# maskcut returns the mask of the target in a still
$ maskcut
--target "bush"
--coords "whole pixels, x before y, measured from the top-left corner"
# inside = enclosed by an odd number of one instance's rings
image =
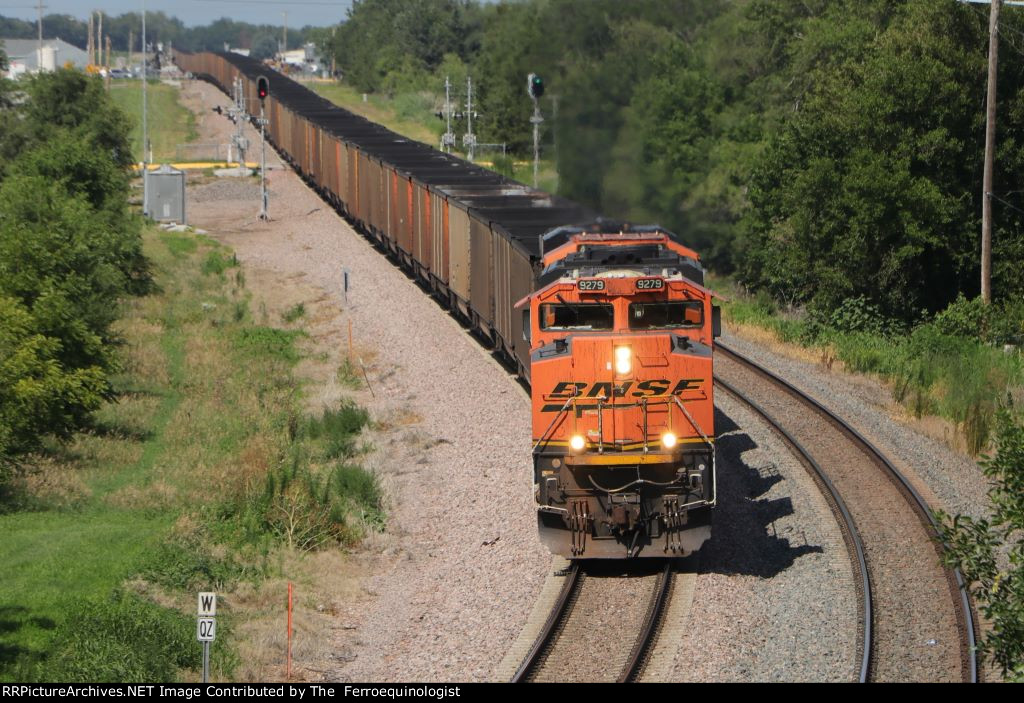
[[[327,409],[320,416],[290,423],[292,439],[307,441],[293,444],[279,467],[268,472],[262,487],[248,488],[238,503],[224,505],[225,515],[235,516],[246,540],[258,543],[269,537],[299,551],[312,551],[334,544],[346,546],[356,544],[368,529],[380,529],[384,523],[382,496],[378,481],[373,473],[346,461],[356,453],[355,439],[369,420],[368,412],[350,402],[337,409]],[[315,467],[311,459],[315,457],[319,461]]]
[[[916,415],[937,414],[958,424],[971,454],[983,451],[991,435],[996,413],[1007,394],[1024,380],[1024,362],[1018,354],[1004,354],[1000,345],[1018,335],[1024,318],[1024,302],[987,305],[960,297],[930,323],[919,323],[907,334],[901,323],[885,318],[878,307],[863,297],[848,298],[830,313],[818,307],[802,319],[785,318],[764,292],[752,298],[737,298],[725,307],[730,321],[742,324],[752,324],[772,331],[782,341],[808,346],[826,347],[851,371],[879,374],[892,384],[894,397]]]
[[[991,307],[985,304],[980,296],[969,300],[961,293],[947,308],[936,315],[933,321],[936,328],[943,334],[954,336],[981,339],[989,326]]]
[[[85,423],[88,415],[110,391],[108,376],[117,369],[116,338],[110,328],[118,313],[118,301],[126,294],[147,291],[150,271],[141,250],[140,221],[127,212],[128,179],[127,122],[106,96],[99,81],[68,70],[33,77],[25,84],[28,98],[5,112],[0,147],[4,162],[0,174],[0,372],[0,462],[37,447],[44,435],[65,436]]]
[[[257,542],[269,535],[294,550],[313,551],[332,545],[353,545],[361,539],[366,523],[377,525],[383,523],[379,491],[374,477],[358,467],[342,465],[334,467],[324,478],[312,472],[300,452],[295,452],[281,468],[268,473],[262,491],[250,493],[241,512],[242,525],[248,539]]]
[[[310,439],[323,441],[323,454],[325,459],[346,458],[356,454],[355,442],[359,433],[369,420],[369,412],[346,400],[338,409],[325,409],[319,418],[308,418],[301,430],[301,435]]]
[[[984,631],[979,644],[979,651],[1002,670],[1003,675],[1014,682],[1024,681],[1024,538],[1024,427],[1005,411],[999,414],[995,454],[981,461],[983,470],[992,483],[989,495],[992,515],[990,519],[958,515],[954,517],[940,511],[937,516],[941,523],[940,534],[949,547],[945,555],[946,564],[961,568],[977,604],[991,628]]]
[[[0,464],[9,456],[36,448],[42,436],[51,432],[63,437],[82,423],[87,415],[100,405],[107,385],[102,369],[95,366],[73,369],[64,368],[59,360],[61,344],[58,340],[38,333],[30,314],[18,300],[0,294]]]
[[[889,333],[892,328],[892,322],[883,315],[878,306],[872,303],[864,295],[845,299],[840,305],[825,316],[824,321],[825,325],[840,332],[862,332],[881,336]]]
[[[207,542],[196,539],[164,541],[155,551],[146,568],[141,572],[141,576],[152,582],[168,588],[191,592],[209,590],[224,590],[246,576],[246,569],[229,556],[218,557],[211,553]]]
[[[132,594],[117,592],[108,598],[81,602],[68,610],[71,614],[56,634],[57,649],[43,664],[39,672],[39,680],[75,683],[95,682],[144,683],[177,681],[179,670],[196,666],[200,650],[194,640],[194,620],[178,612],[160,606]]]
[[[383,497],[379,482],[375,474],[359,466],[343,464],[336,467],[328,480],[333,484],[334,492],[348,501],[349,505],[359,511],[360,518],[367,523],[378,529],[383,529],[385,520],[383,506]]]

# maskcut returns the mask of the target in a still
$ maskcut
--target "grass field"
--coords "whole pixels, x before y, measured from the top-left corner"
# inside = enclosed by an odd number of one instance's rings
[[[437,148],[444,129],[443,123],[435,115],[434,97],[428,93],[398,95],[392,98],[370,93],[364,103],[363,95],[349,85],[333,82],[311,81],[306,83],[308,87],[334,103],[390,129],[399,134]],[[557,192],[558,178],[555,164],[552,160],[542,159],[539,164],[538,184],[540,189],[552,193]],[[510,173],[506,168],[506,174],[518,181],[530,185],[534,182],[532,161],[520,159],[515,160]],[[477,159],[477,163],[493,169],[494,152],[486,152]],[[459,156],[466,157],[465,153],[459,152]]]
[[[0,559],[4,565],[4,587],[0,591],[0,681],[141,681],[194,679],[200,651],[194,637],[195,592],[213,589],[225,594],[226,616],[220,619],[213,668],[218,679],[267,677],[256,660],[274,653],[246,647],[244,634],[259,617],[279,618],[279,607],[267,609],[265,598],[249,608],[243,594],[256,592],[275,579],[303,577],[302,554],[357,543],[366,530],[383,523],[377,479],[354,463],[358,452],[354,438],[369,419],[365,412],[348,404],[310,418],[301,413],[301,381],[294,374],[301,328],[282,329],[251,318],[246,282],[230,251],[200,236],[152,231],[145,234],[145,249],[156,270],[157,293],[127,301],[119,329],[124,341],[125,372],[117,379],[117,397],[97,414],[94,428],[32,460],[0,497]]]
[[[198,137],[193,113],[179,103],[177,88],[150,79],[147,89],[148,130],[153,152],[154,161],[159,162],[176,160],[176,146],[193,141]],[[116,103],[129,114],[133,125],[131,136],[132,150],[136,161],[142,161],[141,129],[142,111],[142,82],[137,80],[116,80],[111,82],[111,94]]]

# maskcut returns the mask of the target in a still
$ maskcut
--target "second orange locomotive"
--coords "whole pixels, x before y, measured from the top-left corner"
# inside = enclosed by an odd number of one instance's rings
[[[554,552],[570,558],[666,557],[693,553],[710,537],[711,511],[716,501],[713,385],[713,346],[719,323],[711,292],[703,287],[703,271],[697,254],[657,227],[631,228],[604,225],[558,229],[544,236],[541,277],[536,291],[517,305],[524,309],[524,332],[530,340],[535,492],[541,540]]]

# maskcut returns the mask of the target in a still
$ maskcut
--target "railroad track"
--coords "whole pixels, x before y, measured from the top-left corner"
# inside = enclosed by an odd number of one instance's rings
[[[532,647],[512,678],[512,682],[581,680],[590,681],[605,679],[623,683],[636,681],[641,676],[668,605],[676,561],[667,559],[657,564],[661,569],[652,570],[649,561],[640,564],[571,562],[561,590],[547,619]],[[594,656],[594,647],[603,647],[611,657]],[[647,599],[635,597],[641,590],[647,590]],[[630,568],[630,573],[621,575],[622,568]],[[638,607],[645,603],[647,608],[641,612]],[[625,654],[624,660],[617,660],[617,656]]]
[[[880,450],[828,409],[781,378],[724,345],[716,345],[716,383],[763,418],[790,444],[827,496],[844,532],[859,592],[860,625],[855,681],[978,681],[975,651],[975,626],[963,579],[959,571],[942,568],[940,561],[942,546],[936,541],[936,526],[928,505],[911,483]]]
[[[848,516],[840,517],[849,543],[862,543],[850,548],[861,585],[861,626],[857,680],[945,680],[951,671],[960,671],[959,681],[977,681],[977,666],[974,650],[974,623],[963,579],[957,571],[943,569],[927,555],[940,553],[930,509],[911,484],[876,448],[829,411],[776,376],[719,344],[715,374],[721,378],[723,366],[733,365],[751,381],[762,384],[762,395],[739,389],[743,379],[718,381],[765,418],[781,418],[775,425],[808,462],[817,466],[820,483],[831,486],[833,509]],[[567,579],[562,611],[554,611],[533,649],[513,680],[531,680],[544,668],[561,633],[566,632],[585,580],[578,565],[572,566],[575,577]],[[617,679],[632,680],[638,676],[660,621],[671,580],[670,568],[660,582],[663,586],[650,588],[647,612]],[[796,403],[818,418],[794,423],[787,420],[786,401],[792,414]],[[943,587],[950,594],[943,608],[927,607],[937,602]],[[921,637],[924,632],[942,632],[941,637]],[[915,520],[907,522],[906,507],[910,507]],[[292,161],[271,141],[285,160]],[[911,572],[916,578],[900,578]],[[924,562],[934,562],[930,571]]]

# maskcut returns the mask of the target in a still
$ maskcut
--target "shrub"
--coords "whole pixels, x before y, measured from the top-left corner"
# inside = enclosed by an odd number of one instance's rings
[[[192,618],[145,600],[138,596],[118,591],[108,598],[84,601],[69,609],[71,614],[56,634],[57,647],[38,672],[39,680],[69,682],[112,682],[129,683],[172,682],[177,680],[179,669],[196,666],[199,650],[194,640],[194,623]]]
[[[337,409],[325,409],[320,417],[307,419],[301,431],[302,436],[316,440],[322,440],[324,445],[323,454],[326,459],[351,457],[355,452],[355,442],[359,433],[369,420],[369,413],[348,400]]]
[[[61,187],[36,176],[11,176],[0,187],[0,293],[19,299],[32,314],[38,331],[61,341],[59,360],[71,369],[94,365],[109,368],[112,362],[110,325],[117,316],[117,300],[128,291],[127,267],[116,233],[111,233],[103,219],[94,212],[82,197],[68,197]]]
[[[991,626],[984,631],[979,644],[979,651],[1002,670],[1004,676],[1013,681],[1024,681],[1024,538],[1024,426],[1014,420],[1009,411],[999,413],[995,453],[981,462],[985,474],[992,482],[989,496],[992,518],[974,518],[962,515],[952,516],[940,511],[937,515],[941,523],[940,534],[949,547],[944,557],[947,564],[961,568],[978,606]]]
[[[292,323],[305,316],[306,312],[304,304],[300,302],[291,307],[282,315],[282,319],[287,323]]]
[[[41,436],[49,432],[63,436],[82,423],[87,414],[99,406],[107,386],[103,371],[95,366],[73,369],[63,368],[58,359],[61,344],[58,340],[35,332],[31,315],[18,300],[0,294],[0,464],[6,457],[38,447]]]
[[[294,549],[301,551],[314,551],[333,544],[348,545],[355,544],[362,537],[362,525],[359,520],[374,506],[365,506],[359,501],[367,495],[366,487],[360,487],[359,498],[351,497],[341,491],[356,484],[350,479],[334,479],[335,470],[325,480],[312,473],[300,452],[294,452],[281,468],[268,473],[262,491],[250,493],[241,514],[244,529],[249,540],[258,542],[268,535]]]
[[[294,440],[307,440],[292,445],[278,468],[269,471],[261,487],[249,487],[239,502],[225,505],[225,514],[236,518],[246,540],[258,543],[269,537],[300,551],[316,550],[331,544],[352,545],[360,540],[367,529],[379,529],[384,523],[382,496],[376,475],[345,460],[356,453],[355,440],[370,418],[367,412],[351,403],[344,403],[339,409],[326,409],[320,416],[290,423],[290,434]],[[311,467],[311,450],[327,465],[318,468]]]
[[[193,592],[204,590],[223,590],[246,576],[246,569],[230,557],[217,557],[210,550],[208,544],[197,539],[172,540],[161,543],[154,552],[147,566],[141,573],[143,577],[152,582],[168,588]]]
[[[969,301],[961,292],[956,299],[945,309],[935,316],[933,323],[940,332],[947,335],[981,339],[987,330],[991,308],[985,304],[980,296]]]
[[[825,324],[832,329],[842,332],[862,332],[877,335],[883,335],[890,332],[892,324],[882,313],[878,306],[872,303],[864,295],[845,299],[840,305],[825,316]]]

